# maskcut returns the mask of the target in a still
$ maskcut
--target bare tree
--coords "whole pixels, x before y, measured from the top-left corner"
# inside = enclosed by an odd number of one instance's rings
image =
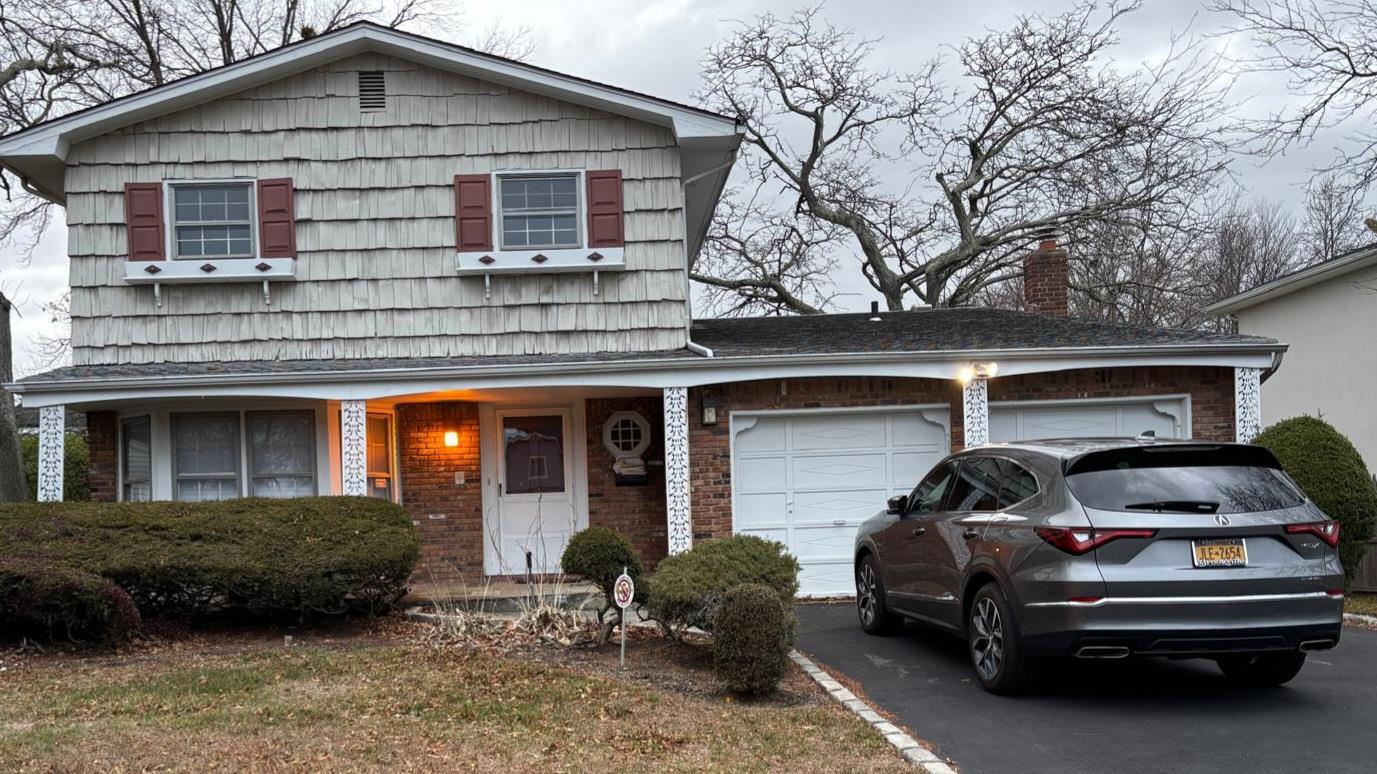
[[[27,483],[24,476],[16,423],[14,398],[2,385],[13,381],[12,358],[12,344],[10,323],[12,304],[4,293],[0,291],[0,502],[15,502],[27,499]]]
[[[830,225],[846,234],[865,280],[897,311],[910,298],[929,306],[961,305],[1021,273],[1020,256],[1031,241],[1047,230],[1069,231],[1093,222],[1148,226],[1143,217],[1192,201],[1217,182],[1227,165],[1228,107],[1215,63],[1179,40],[1155,66],[1124,70],[1107,59],[1116,42],[1115,26],[1138,4],[1112,5],[1104,12],[1085,2],[1062,16],[1023,16],[1010,28],[968,40],[954,50],[962,79],[954,92],[937,85],[940,59],[904,76],[871,68],[872,43],[826,22],[818,9],[802,10],[786,20],[767,14],[745,25],[706,55],[703,101],[744,121],[748,167],[758,181],[791,202],[798,217]],[[777,292],[770,262],[722,261],[720,253],[714,265],[693,267],[700,280],[753,280],[742,286],[755,307],[810,313],[817,305],[797,302]]]
[[[1242,63],[1254,72],[1284,74],[1287,93],[1294,96],[1287,108],[1270,116],[1257,127],[1262,151],[1271,153],[1311,142],[1319,132],[1346,124],[1354,127],[1348,137],[1349,147],[1341,151],[1327,170],[1349,177],[1352,187],[1367,187],[1377,180],[1377,134],[1370,129],[1377,117],[1377,12],[1376,0],[1214,0],[1213,9],[1234,17],[1237,31],[1248,34],[1256,47]]]
[[[1373,239],[1372,235],[1363,225],[1361,193],[1350,186],[1344,185],[1335,174],[1325,174],[1312,179],[1307,189],[1303,215],[1303,234],[1306,250],[1305,260],[1310,263],[1321,261],[1355,248]]]

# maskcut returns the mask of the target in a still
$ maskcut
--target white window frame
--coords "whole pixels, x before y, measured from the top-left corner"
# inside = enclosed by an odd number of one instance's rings
[[[179,472],[176,431],[178,422],[184,417],[209,416],[234,416],[236,420],[236,439],[234,479],[239,498],[245,497],[245,465],[246,445],[244,437],[244,411],[228,410],[222,411],[206,410],[204,411],[179,411],[169,413],[169,434],[170,445],[169,450],[171,465],[171,493],[173,501],[184,501],[179,497],[180,490],[179,483],[183,475]],[[216,475],[187,475],[188,478],[208,479],[212,478],[227,479],[224,474]]]
[[[493,201],[495,238],[494,242],[503,252],[524,251],[543,251],[580,250],[586,247],[586,237],[584,223],[586,216],[585,176],[582,170],[499,172],[494,174]],[[526,179],[546,179],[550,178],[572,178],[575,185],[575,241],[571,244],[528,245],[510,246],[505,243],[505,218],[507,214],[503,207],[502,186],[504,181]],[[567,214],[567,208],[551,208],[544,210],[530,210],[511,213],[516,217],[531,215],[546,215]]]
[[[398,471],[399,461],[396,434],[396,424],[394,414],[390,412],[374,411],[367,411],[365,415],[365,421],[380,419],[386,423],[387,458],[389,463],[390,470],[386,472],[369,470],[365,472],[369,482],[369,491],[373,488],[372,481],[380,477],[386,476],[389,483],[388,487],[389,495],[387,499],[392,502],[399,502],[400,492],[400,485]],[[368,434],[369,441],[373,438],[372,434]],[[365,461],[367,461],[367,450],[365,450]]]
[[[603,442],[606,449],[615,459],[630,459],[637,458],[649,448],[651,441],[651,428],[649,423],[638,411],[617,411],[610,415],[603,425]],[[630,451],[623,450],[617,447],[612,437],[612,432],[615,426],[622,420],[629,420],[638,426],[641,432],[641,438],[637,445]]]
[[[165,253],[169,262],[193,261],[258,261],[261,251],[259,240],[259,215],[257,207],[257,178],[210,178],[206,179],[181,179],[164,181],[163,190]],[[175,207],[175,190],[180,187],[191,188],[217,186],[244,186],[248,188],[248,221],[250,229],[250,253],[246,255],[200,256],[179,256],[177,249],[177,223]],[[218,222],[196,222],[182,225],[217,225]],[[218,223],[228,225],[239,222],[222,221]]]
[[[255,476],[254,457],[249,429],[250,416],[279,415],[302,415],[310,418],[310,460],[309,471],[311,482],[312,496],[318,495],[320,490],[319,469],[317,451],[318,419],[316,411],[312,408],[286,409],[243,410],[241,418],[241,434],[244,459],[243,466],[244,472],[243,479],[242,496],[253,496],[253,480]],[[293,477],[302,477],[297,474],[281,474]],[[277,474],[269,473],[265,477],[276,477]]]
[[[154,436],[153,419],[151,412],[117,417],[118,425],[117,448],[117,488],[116,499],[121,502],[130,501],[126,489],[131,482],[127,475],[128,461],[128,450],[126,446],[127,428],[128,424],[139,421],[146,422],[148,429],[149,463],[149,475],[147,481],[149,492],[149,500],[153,500],[154,479],[156,478],[154,471],[153,434]]]

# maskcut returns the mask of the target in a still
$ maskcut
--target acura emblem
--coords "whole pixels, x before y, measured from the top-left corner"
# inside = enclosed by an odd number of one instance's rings
[[[1222,527],[1226,527],[1230,525],[1230,519],[1226,515],[1220,514],[1215,515],[1215,520],[1218,525]]]

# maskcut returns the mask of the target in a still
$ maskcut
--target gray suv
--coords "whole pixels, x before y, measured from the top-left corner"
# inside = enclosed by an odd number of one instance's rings
[[[1035,659],[1057,655],[1102,660],[1131,656],[1200,657],[1214,659],[1227,677],[1257,685],[1283,684],[1299,672],[1309,651],[1335,647],[1340,637],[1344,583],[1336,550],[1340,526],[1307,500],[1270,452],[1257,446],[1143,439],[1047,440],[977,447],[942,460],[909,494],[891,498],[887,510],[861,525],[854,552],[860,626],[873,635],[893,630],[905,618],[921,620],[965,637],[977,678],[988,691],[1007,694],[1023,686]]]

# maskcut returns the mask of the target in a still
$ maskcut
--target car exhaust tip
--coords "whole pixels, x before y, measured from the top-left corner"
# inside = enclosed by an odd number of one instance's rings
[[[1091,646],[1084,646],[1076,650],[1073,655],[1077,658],[1088,659],[1120,659],[1128,657],[1130,653],[1129,647],[1123,646],[1093,645]]]
[[[1299,650],[1306,652],[1330,649],[1334,648],[1336,643],[1333,639],[1317,639],[1302,641],[1299,646]]]

